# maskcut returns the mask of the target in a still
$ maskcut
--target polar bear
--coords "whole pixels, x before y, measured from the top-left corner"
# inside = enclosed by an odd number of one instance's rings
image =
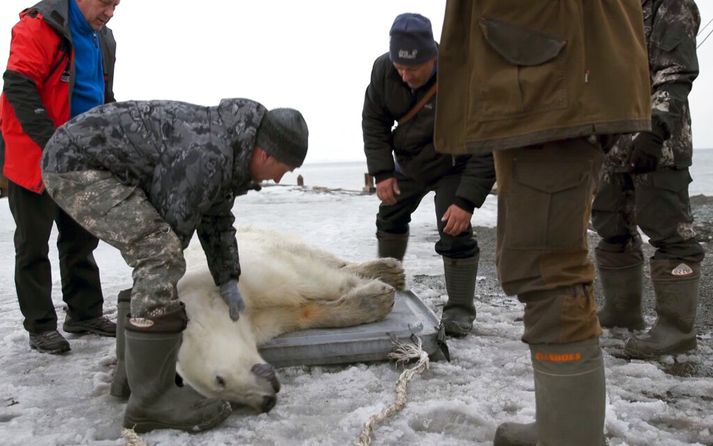
[[[179,298],[184,302],[189,320],[178,356],[177,371],[183,379],[201,394],[247,405],[259,411],[268,411],[274,406],[280,386],[272,367],[263,360],[258,352],[258,346],[283,333],[308,328],[344,327],[384,320],[393,307],[395,292],[405,286],[404,272],[399,260],[386,258],[360,263],[346,262],[327,252],[307,245],[298,240],[276,232],[251,228],[240,228],[237,233],[241,270],[239,286],[247,307],[237,322],[232,321],[209,272],[202,249],[193,243],[185,252],[187,271],[178,285]]]

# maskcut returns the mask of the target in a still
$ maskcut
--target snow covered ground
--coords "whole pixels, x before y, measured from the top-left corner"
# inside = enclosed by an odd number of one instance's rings
[[[376,428],[374,445],[490,445],[497,425],[505,420],[528,421],[534,417],[534,392],[528,349],[520,340],[522,304],[500,293],[495,276],[479,276],[476,334],[449,342],[452,361],[432,362],[429,370],[412,380],[406,409]],[[73,350],[62,357],[31,352],[16,300],[13,279],[13,222],[6,200],[0,200],[0,252],[4,252],[0,269],[0,445],[124,445],[120,434],[124,403],[107,395],[114,359],[114,340],[92,336],[79,337],[67,335]],[[395,384],[402,370],[390,363],[320,367],[292,367],[278,370],[282,386],[275,409],[265,415],[237,409],[219,429],[195,435],[172,431],[158,431],[141,436],[150,445],[352,445],[368,418],[392,403]],[[621,348],[626,334],[606,332],[604,337],[607,386],[606,432],[611,445],[713,445],[713,378],[676,376],[666,373],[666,363],[680,363],[704,369],[713,369],[713,352],[708,341],[695,354],[666,358],[663,363],[624,360],[608,353]],[[377,198],[345,192],[318,192],[291,187],[269,187],[236,200],[237,224],[261,226],[295,234],[348,260],[371,259],[375,253],[374,226]],[[443,301],[442,287],[431,286],[442,274],[441,260],[433,250],[435,234],[432,199],[428,196],[413,217],[411,242],[404,262],[411,286],[437,314]],[[115,317],[116,293],[130,284],[130,271],[114,248],[101,244],[96,254],[102,273],[107,315]],[[473,220],[475,226],[494,227],[496,216],[495,197],[491,196]],[[353,189],[361,187],[361,167],[330,168],[334,181],[357,177]],[[58,271],[53,269],[55,279],[53,295],[59,314],[63,317]],[[304,166],[306,184],[317,184],[319,168]],[[56,249],[51,245],[50,260],[56,265]],[[710,340],[711,331],[701,335]]]

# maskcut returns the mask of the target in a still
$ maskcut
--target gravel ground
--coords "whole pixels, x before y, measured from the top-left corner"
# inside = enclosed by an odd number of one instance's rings
[[[706,249],[706,256],[702,264],[702,268],[697,317],[698,342],[702,345],[713,346],[713,257],[711,253],[713,246],[713,197],[698,195],[690,197],[698,239]],[[500,301],[505,305],[503,292],[497,280],[495,265],[495,246],[496,232],[495,228],[477,227],[476,230],[481,252],[476,293],[479,300],[495,304]],[[645,261],[644,297],[643,306],[645,319],[651,325],[655,320],[653,291],[650,279],[649,264]],[[686,376],[713,377],[713,370],[706,368],[682,366],[675,362],[671,364],[665,364],[664,369],[672,375]],[[426,276],[414,276],[415,287],[430,288],[445,295],[445,288],[442,275]],[[621,356],[621,342],[608,343],[604,337],[601,344],[614,356]],[[622,340],[629,335],[626,331],[613,330],[605,332],[605,336],[614,336]],[[600,237],[591,230],[589,236],[590,247],[596,246]],[[646,259],[652,255],[654,250],[650,245],[644,244],[644,251]],[[600,284],[596,280],[595,284],[599,304],[603,304]],[[422,237],[435,240],[437,235],[434,231]]]

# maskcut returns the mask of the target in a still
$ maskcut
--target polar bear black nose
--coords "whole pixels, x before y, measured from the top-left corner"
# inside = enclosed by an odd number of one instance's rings
[[[269,396],[264,396],[263,399],[263,404],[262,406],[263,412],[269,412],[276,404],[276,398],[273,394]]]

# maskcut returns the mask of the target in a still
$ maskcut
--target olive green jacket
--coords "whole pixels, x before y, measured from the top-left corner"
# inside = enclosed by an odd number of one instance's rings
[[[441,39],[435,136],[436,151],[453,154],[480,153],[584,136],[626,133],[650,129],[650,90],[647,57],[640,0],[571,0],[549,1],[495,0],[448,0]]]

